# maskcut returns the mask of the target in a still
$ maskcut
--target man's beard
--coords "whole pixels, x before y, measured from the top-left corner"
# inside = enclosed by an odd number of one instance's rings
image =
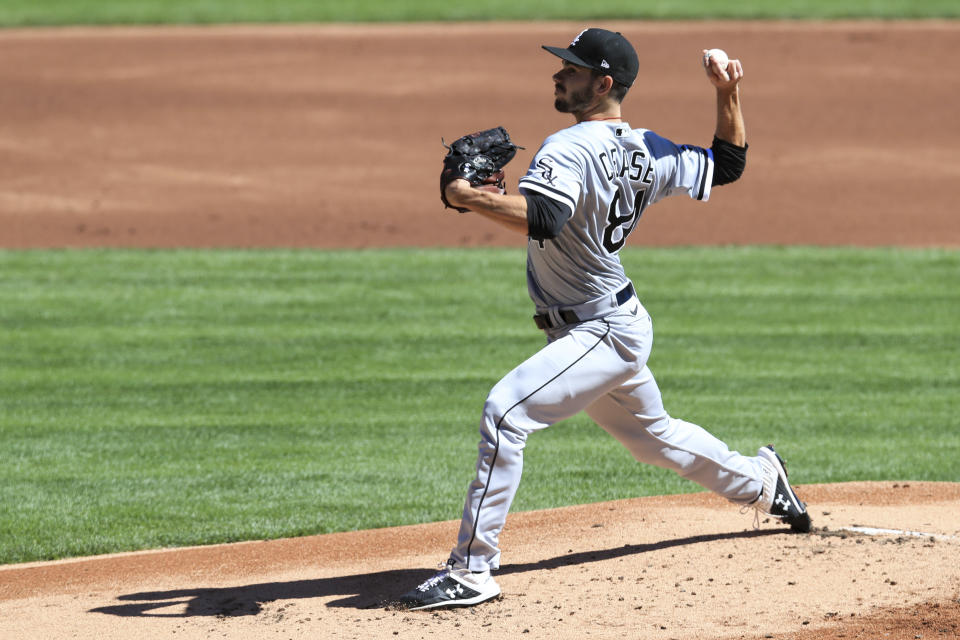
[[[581,90],[573,92],[568,99],[557,97],[555,100],[555,109],[562,113],[575,113],[584,111],[591,103],[596,95],[592,87],[587,87]]]

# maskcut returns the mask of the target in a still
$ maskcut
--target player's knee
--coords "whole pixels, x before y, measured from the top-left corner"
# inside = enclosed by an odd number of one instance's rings
[[[502,424],[505,416],[505,409],[490,395],[486,400],[484,404],[481,423],[481,434],[486,436],[495,434]]]
[[[652,417],[645,422],[644,426],[646,433],[658,440],[668,440],[675,429],[674,419],[664,412],[663,414]]]
[[[488,423],[494,425],[500,424],[512,407],[516,405],[515,393],[513,389],[508,385],[501,383],[492,388],[485,400],[483,408],[483,415],[484,423]]]
[[[491,393],[484,405],[480,429],[481,435],[484,440],[490,442],[499,442],[505,438],[514,444],[522,445],[527,436],[527,431],[520,426],[518,421],[509,419],[511,412],[517,413],[517,403],[508,404],[500,400],[495,394]]]

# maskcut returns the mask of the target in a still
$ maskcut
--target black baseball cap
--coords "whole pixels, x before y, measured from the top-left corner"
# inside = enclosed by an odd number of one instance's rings
[[[626,38],[619,33],[597,28],[588,28],[581,32],[567,48],[543,46],[545,50],[573,64],[595,70],[606,75],[610,75],[616,82],[628,87],[632,86],[639,69],[639,61],[635,50]]]

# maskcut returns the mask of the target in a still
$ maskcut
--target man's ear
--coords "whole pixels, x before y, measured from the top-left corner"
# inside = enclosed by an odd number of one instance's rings
[[[597,93],[599,95],[607,95],[613,86],[614,82],[612,77],[608,75],[598,78]]]

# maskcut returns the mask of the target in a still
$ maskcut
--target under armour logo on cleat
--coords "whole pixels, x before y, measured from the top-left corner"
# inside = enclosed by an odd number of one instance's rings
[[[462,594],[463,592],[462,586],[458,583],[455,588],[450,588],[446,589],[446,593],[451,599],[455,599],[457,596],[457,594]]]
[[[783,494],[778,494],[774,502],[784,510],[786,511],[789,508],[790,504],[785,498]]]

